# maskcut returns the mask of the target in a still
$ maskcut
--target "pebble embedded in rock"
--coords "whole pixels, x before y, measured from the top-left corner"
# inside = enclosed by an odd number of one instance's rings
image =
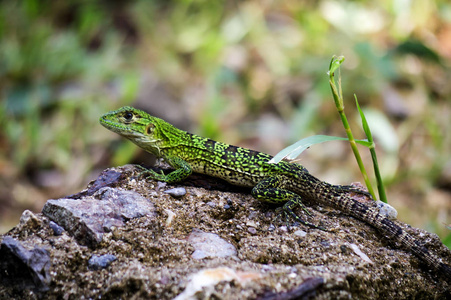
[[[277,228],[280,232],[288,232],[288,230],[287,226],[284,225]]]
[[[198,272],[190,276],[189,282],[186,286],[185,290],[173,300],[181,300],[196,299],[195,295],[202,290],[211,291],[216,284],[220,282],[229,281],[233,280],[242,286],[248,282],[260,279],[263,276],[257,272],[248,272],[236,271],[230,268],[224,267],[220,267],[213,269],[205,269]],[[216,298],[215,297],[206,296],[205,299]]]
[[[60,226],[56,223],[52,221],[50,221],[49,224],[50,228],[52,229],[55,236],[60,236],[64,232],[64,228]]]
[[[384,216],[391,220],[396,220],[398,213],[396,209],[392,206],[387,203],[385,203],[381,201],[377,201],[377,206],[379,209],[379,213]]]
[[[305,237],[307,234],[308,233],[302,230],[296,230],[293,234],[299,237]]]
[[[206,203],[207,205],[213,208],[217,207],[216,206],[216,203],[215,203],[211,201],[210,201]]]
[[[226,241],[220,237],[216,234],[204,232],[198,229],[193,229],[192,233],[189,235],[188,240],[195,249],[194,253],[191,255],[195,259],[202,259],[208,257],[212,258],[215,257],[221,257],[236,256],[237,254],[236,248],[230,243]]]
[[[100,270],[105,268],[109,266],[112,262],[116,260],[117,258],[115,255],[107,254],[99,256],[95,255],[93,255],[90,259],[89,258],[88,265],[91,270]]]
[[[166,193],[170,195],[175,198],[179,198],[185,195],[186,193],[186,189],[182,187],[177,187],[179,188],[175,188],[164,191]]]
[[[257,231],[254,227],[248,227],[248,232],[254,235],[258,232]]]
[[[250,220],[251,221],[247,221],[246,224],[247,226],[257,228],[259,227],[259,224],[257,222]]]
[[[166,187],[168,185],[166,184],[168,183],[159,181],[158,180],[156,189],[159,190],[160,190]]]

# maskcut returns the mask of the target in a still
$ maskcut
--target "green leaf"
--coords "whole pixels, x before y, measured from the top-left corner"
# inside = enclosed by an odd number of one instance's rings
[[[329,71],[328,75],[331,76],[341,65],[344,61],[345,60],[344,56],[338,56],[340,57],[333,56],[329,67]]]
[[[357,98],[358,97],[354,94],[355,99],[357,108],[359,112],[362,121],[362,125],[365,133],[368,139],[368,141],[372,143],[373,141],[372,135],[368,124],[365,116],[359,105]]]
[[[317,144],[330,141],[343,140],[348,140],[347,138],[331,136],[323,135],[314,135],[316,136],[311,136],[303,139],[285,148],[273,157],[268,163],[277,163],[283,160],[293,160],[297,158],[303,151],[307,149],[311,146]],[[365,140],[356,140],[356,142],[367,147],[371,146],[373,144]]]
[[[378,146],[382,147],[386,151],[392,153],[397,153],[399,150],[399,139],[393,126],[385,114],[378,110],[369,108],[364,108],[363,111],[365,115],[365,118],[368,124],[371,128],[371,139],[377,138]],[[369,136],[366,137],[370,140]]]

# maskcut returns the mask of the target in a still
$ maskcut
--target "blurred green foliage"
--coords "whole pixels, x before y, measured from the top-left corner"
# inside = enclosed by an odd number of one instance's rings
[[[78,191],[103,168],[117,164],[145,161],[139,149],[104,130],[97,122],[103,112],[125,105],[135,105],[182,127],[213,138],[275,154],[288,144],[308,135],[319,134],[344,135],[331,99],[326,72],[332,54],[343,55],[347,58],[342,71],[344,98],[349,99],[348,116],[354,113],[352,95],[356,92],[363,107],[371,107],[393,125],[399,146],[396,151],[379,147],[381,172],[387,179],[394,198],[400,198],[400,204],[389,198],[390,203],[400,208],[401,220],[447,235],[442,223],[449,222],[451,211],[449,202],[431,203],[430,192],[441,186],[442,174],[450,153],[449,117],[450,113],[451,4],[446,0],[382,1],[207,1],[199,0],[157,1],[48,1],[0,1],[0,88],[2,100],[0,104],[0,195],[0,219],[10,211],[32,208],[38,211],[46,199]],[[325,167],[316,167],[315,174],[319,176],[332,170],[346,170],[331,176],[340,180],[358,180],[358,170],[346,155],[351,151],[337,147],[332,153],[326,149],[307,153],[302,163],[309,164],[310,159]],[[409,207],[430,207],[429,213],[414,214]],[[378,143],[378,126],[369,122]],[[449,198],[449,189],[439,194]]]

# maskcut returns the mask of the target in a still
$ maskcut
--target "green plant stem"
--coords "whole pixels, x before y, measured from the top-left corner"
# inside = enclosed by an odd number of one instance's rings
[[[379,170],[375,148],[376,147],[372,146],[370,148],[371,158],[372,156],[373,165],[377,182],[377,186],[379,194],[380,200],[383,202],[388,203],[381,175]]]
[[[376,178],[378,191],[379,193],[380,200],[388,204],[387,200],[384,185],[380,173],[378,165],[376,152],[375,149],[375,145],[370,128],[368,124],[365,116],[359,105],[358,100],[356,95],[354,95],[356,103],[357,108],[360,114],[361,119],[362,121],[362,125],[367,138],[370,144],[368,147],[370,151],[373,163],[373,166]]]
[[[373,199],[376,199],[375,194],[370,182],[367,174],[362,160],[355,141],[344,111],[343,99],[341,91],[341,82],[339,78],[339,82],[338,89],[334,78],[334,72],[341,64],[344,60],[344,57],[336,57],[334,56],[331,61],[329,71],[329,75],[330,79],[329,81],[331,88],[333,96],[337,109],[340,116],[350,143],[351,148],[357,161],[359,168],[363,176],[366,185],[369,192],[373,197]]]

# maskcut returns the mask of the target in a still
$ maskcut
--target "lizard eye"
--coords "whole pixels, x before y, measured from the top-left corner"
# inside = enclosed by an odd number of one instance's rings
[[[153,128],[154,130],[155,126],[154,124],[149,124],[146,128],[146,132],[149,136],[150,135],[153,133]]]
[[[126,112],[124,115],[125,121],[132,121],[133,117],[133,113],[130,112]]]

